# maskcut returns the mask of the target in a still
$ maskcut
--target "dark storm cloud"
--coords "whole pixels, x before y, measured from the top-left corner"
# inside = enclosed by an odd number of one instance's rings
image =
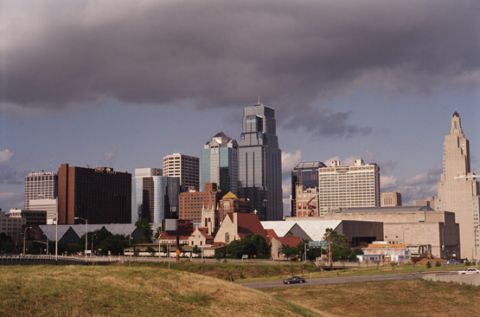
[[[449,81],[464,84],[479,79],[479,6],[473,1],[264,1],[145,1],[141,2],[101,1],[66,2],[61,9],[57,1],[40,7],[7,11],[1,18],[6,21],[0,53],[1,100],[5,103],[25,107],[57,108],[80,102],[93,101],[102,96],[112,97],[126,103],[171,104],[190,102],[204,108],[242,105],[260,95],[265,102],[279,109],[280,122],[287,128],[302,127],[313,133],[343,136],[368,133],[370,129],[350,124],[348,112],[341,112],[321,106],[322,98],[333,97],[372,81],[405,89],[423,90]]]

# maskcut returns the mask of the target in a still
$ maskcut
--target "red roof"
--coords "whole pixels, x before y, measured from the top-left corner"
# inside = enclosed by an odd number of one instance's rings
[[[300,237],[294,236],[285,236],[277,239],[283,244],[281,245],[285,245],[289,247],[296,247],[300,244],[302,240]]]
[[[265,231],[267,238],[271,241],[273,238],[278,239],[278,237],[274,230],[272,229],[265,229]]]
[[[267,239],[265,231],[256,214],[244,213],[236,213],[237,217],[238,233],[242,240],[245,236],[254,234],[259,235]]]
[[[197,228],[202,235],[207,239],[213,239],[213,237],[212,236],[208,234],[208,228]]]

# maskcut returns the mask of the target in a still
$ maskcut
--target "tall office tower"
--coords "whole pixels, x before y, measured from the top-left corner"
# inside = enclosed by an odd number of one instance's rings
[[[402,201],[401,194],[397,192],[382,192],[381,195],[381,207],[398,207],[402,206]]]
[[[208,210],[215,215],[215,218],[218,218],[217,212],[218,210],[218,202],[221,196],[217,190],[217,185],[214,183],[206,183],[205,186],[205,190],[201,192],[193,191],[184,192],[180,193],[179,198],[179,218],[185,220],[189,220],[197,224],[201,223],[202,216],[202,212]],[[215,219],[215,223],[218,223],[218,219]]]
[[[274,109],[260,103],[250,106],[244,107],[243,124],[243,129],[239,145],[239,196],[250,200],[252,204],[252,208],[257,211],[258,216],[262,220],[278,220],[283,218],[282,186],[281,163],[281,150],[279,149],[278,140],[276,133],[276,126],[275,113]]]
[[[100,167],[95,169],[72,166],[63,163],[59,168],[58,173],[58,224],[74,224],[76,216],[84,219],[88,219],[88,223],[96,224],[117,223],[131,223],[131,196],[132,184],[131,174],[124,172],[117,172],[108,167]]]
[[[180,184],[183,192],[189,188],[194,188],[195,190],[199,190],[199,158],[179,153],[172,153],[174,154],[167,155],[163,157],[163,175],[165,176],[176,177],[180,178]]]
[[[357,159],[352,166],[345,165],[341,165],[337,159],[330,162],[329,166],[320,168],[319,175],[319,209],[320,213],[328,212],[342,208],[369,207],[380,207],[380,176],[378,164],[365,164],[362,159]]]
[[[480,205],[479,184],[476,180],[476,175],[470,171],[469,141],[464,135],[459,114],[455,112],[452,117],[450,134],[446,135],[444,141],[443,164],[443,171],[438,186],[438,195],[435,201],[435,209],[455,212],[456,221],[460,224],[460,258],[479,259],[480,255],[479,211]]]
[[[296,210],[297,206],[296,201],[296,197],[298,189],[297,186],[303,186],[303,190],[307,190],[310,194],[313,188],[318,188],[319,168],[327,166],[323,163],[318,161],[312,162],[302,162],[296,165],[293,170],[291,174],[291,216],[294,217],[296,216]]]
[[[52,172],[45,172],[40,172],[29,173],[25,178],[24,189],[24,209],[29,209],[30,205],[30,200],[45,199],[56,199],[57,195],[57,175]]]
[[[204,149],[202,150],[201,175],[201,185],[202,190],[205,190],[205,184],[210,183],[216,183],[221,191],[224,193],[231,192],[237,193],[238,189],[238,145],[236,141],[226,135],[222,132],[219,132],[211,138],[211,140],[204,145]]]

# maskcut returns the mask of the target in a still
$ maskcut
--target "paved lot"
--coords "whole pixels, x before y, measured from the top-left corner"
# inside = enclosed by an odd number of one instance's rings
[[[422,279],[434,281],[453,282],[463,284],[468,284],[473,285],[480,286],[480,274],[470,275],[458,275],[456,271],[448,274],[443,273],[441,274],[425,274]]]
[[[402,273],[400,274],[370,275],[366,276],[357,276],[339,277],[327,278],[307,279],[307,283],[303,284],[295,284],[285,285],[282,280],[275,281],[261,282],[249,283],[241,284],[244,286],[257,289],[267,288],[288,287],[298,287],[312,285],[342,284],[356,283],[369,282],[381,281],[404,280],[410,280],[423,278],[421,273]]]

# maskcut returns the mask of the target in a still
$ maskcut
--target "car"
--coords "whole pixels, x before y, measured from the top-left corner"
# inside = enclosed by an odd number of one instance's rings
[[[459,271],[458,272],[459,275],[465,275],[476,274],[480,274],[480,270],[475,268],[467,268],[467,269]]]
[[[288,278],[283,281],[284,284],[295,284],[306,283],[306,280],[304,278],[297,276],[293,276],[289,278]]]

